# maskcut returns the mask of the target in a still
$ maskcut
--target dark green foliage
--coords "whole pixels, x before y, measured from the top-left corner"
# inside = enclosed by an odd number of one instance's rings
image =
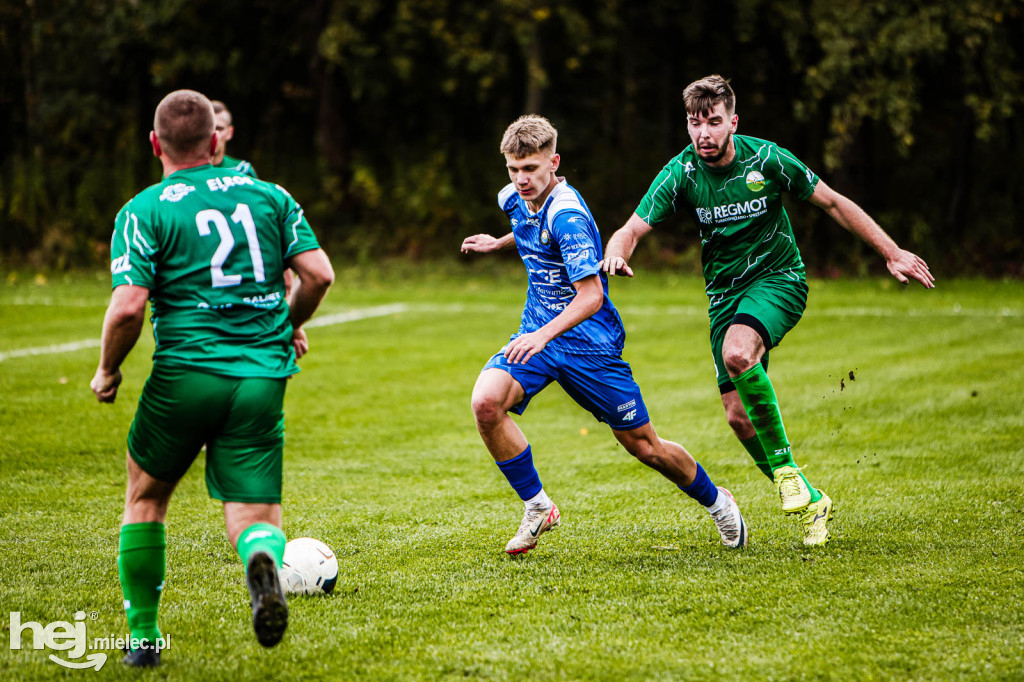
[[[452,252],[466,234],[506,230],[493,198],[505,179],[497,147],[503,127],[522,112],[542,112],[560,128],[564,172],[587,198],[606,236],[626,219],[661,166],[687,143],[680,92],[693,79],[716,71],[731,78],[737,91],[741,132],[778,141],[806,161],[834,187],[859,202],[903,245],[923,254],[938,272],[1019,273],[1024,257],[1021,217],[1024,180],[1012,163],[1022,152],[1024,9],[1018,0],[835,3],[828,0],[731,0],[721,3],[516,0],[316,0],[302,4],[253,1],[40,0],[0,4],[0,202],[0,254],[28,254],[41,266],[104,261],[112,217],[124,201],[160,176],[146,141],[155,104],[170,90],[189,86],[230,104],[237,128],[229,152],[252,161],[262,176],[284,184],[303,203],[316,229],[340,253],[364,259],[384,253],[426,258]],[[791,205],[806,259],[813,269],[878,269],[878,259],[810,206]],[[686,218],[657,231],[641,254],[670,264],[691,262],[696,238]]]

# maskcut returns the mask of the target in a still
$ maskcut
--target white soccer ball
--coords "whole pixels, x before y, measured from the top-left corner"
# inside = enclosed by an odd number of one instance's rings
[[[324,542],[308,537],[289,540],[285,548],[282,566],[279,573],[280,581],[286,594],[306,594],[331,593],[336,583],[339,570],[338,562],[332,550]]]

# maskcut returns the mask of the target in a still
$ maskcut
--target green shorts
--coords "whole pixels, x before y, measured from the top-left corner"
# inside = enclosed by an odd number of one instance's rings
[[[742,324],[753,328],[761,337],[766,350],[761,361],[767,371],[769,353],[796,324],[801,318],[806,305],[808,289],[806,282],[776,277],[760,279],[741,290],[715,296],[709,309],[711,343],[718,384],[722,394],[735,390],[723,360],[722,349],[727,329],[733,324]]]
[[[204,445],[206,449],[206,484],[211,497],[224,501],[258,503],[281,503],[284,430],[283,402],[287,379],[237,378],[205,373],[178,367],[155,364],[142,392],[128,438],[128,450],[134,461],[148,474],[161,481],[176,482],[184,475]]]

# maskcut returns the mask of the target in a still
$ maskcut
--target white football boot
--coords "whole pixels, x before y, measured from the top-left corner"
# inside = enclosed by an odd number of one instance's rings
[[[524,517],[518,530],[514,536],[508,543],[504,551],[509,554],[518,554],[525,553],[536,546],[539,536],[543,533],[560,525],[560,513],[556,505],[552,504],[550,508],[535,509],[527,507],[524,512]]]
[[[748,540],[748,534],[746,525],[732,494],[726,489],[719,486],[718,490],[727,498],[727,503],[719,511],[710,514],[721,536],[722,544],[730,548],[746,547]]]

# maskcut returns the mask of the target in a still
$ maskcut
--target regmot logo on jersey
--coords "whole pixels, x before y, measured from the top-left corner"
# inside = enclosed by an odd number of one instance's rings
[[[696,212],[699,221],[704,224],[711,224],[717,222],[728,222],[745,219],[759,215],[767,210],[767,196],[756,199],[717,206],[710,208],[697,208]]]

